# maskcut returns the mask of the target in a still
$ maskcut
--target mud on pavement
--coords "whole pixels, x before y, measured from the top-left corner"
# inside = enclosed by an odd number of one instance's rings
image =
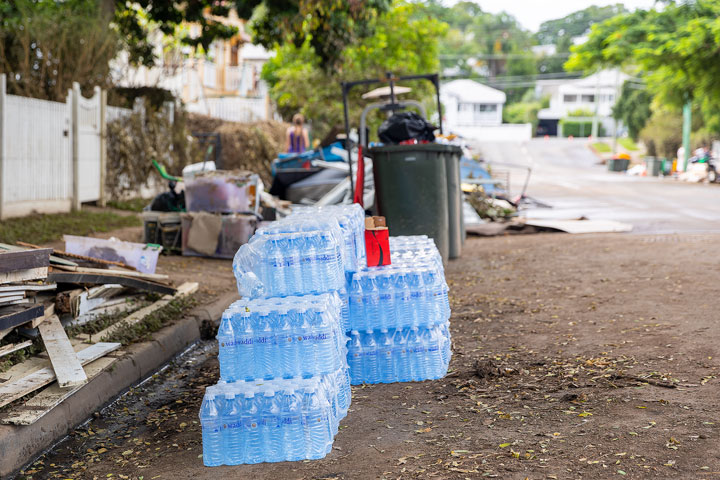
[[[32,465],[19,478],[135,479],[264,478],[519,478],[711,478],[720,474],[718,388],[716,281],[715,253],[720,245],[720,236],[571,236],[554,234],[468,240],[462,259],[447,266],[453,312],[451,323],[454,353],[448,377],[438,381],[353,387],[352,409],[343,421],[332,452],[321,461],[206,468],[202,466],[201,435],[197,415],[204,388],[218,380],[218,367],[213,343],[202,344],[101,412]]]

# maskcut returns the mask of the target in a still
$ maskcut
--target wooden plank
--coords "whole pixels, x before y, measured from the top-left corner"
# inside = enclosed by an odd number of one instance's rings
[[[56,315],[52,315],[49,319],[45,321],[38,326],[39,331],[56,375],[58,383],[61,387],[73,387],[87,383],[87,377],[60,321]]]
[[[49,256],[53,249],[43,249],[39,250],[28,250],[12,251],[0,250],[0,273],[4,273],[43,267],[49,266]]]
[[[133,271],[128,271],[113,269],[107,269],[84,267],[79,266],[75,267],[57,265],[53,267],[61,270],[79,273],[94,274],[100,274],[102,275],[107,274],[131,277],[137,277],[142,279],[155,281],[168,280],[170,276],[163,274],[152,274]]]
[[[48,413],[58,405],[85,386],[80,386],[69,389],[60,388],[56,383],[48,387],[30,399],[23,405],[19,405],[8,412],[4,417],[0,419],[0,423],[6,424],[25,425],[29,425],[34,423]],[[84,368],[89,380],[91,380],[117,361],[117,357],[112,357],[106,356],[88,364]]]
[[[108,327],[101,331],[91,335],[85,334],[78,335],[78,337],[90,342],[93,338],[101,340],[110,336],[119,330],[136,324],[155,311],[165,306],[173,300],[193,293],[198,290],[199,284],[196,282],[186,282],[179,286],[175,295],[166,295],[161,299],[156,302],[133,313],[124,319]]]
[[[54,304],[44,305],[44,313],[42,317],[39,317],[31,321],[26,327],[32,328],[36,328],[43,322],[49,318],[54,315]]]
[[[30,393],[51,383],[55,380],[55,373],[52,367],[46,367],[35,371],[21,378],[0,384],[0,407],[4,406]],[[96,343],[76,353],[77,357],[81,364],[85,365],[95,360],[104,356],[114,350],[118,349],[122,345],[119,343]]]
[[[18,247],[18,246],[0,243],[0,249],[8,250],[13,251],[18,251],[27,250],[27,248],[42,249],[45,247],[42,247],[30,244],[26,244],[23,242],[17,242],[18,245],[22,245],[22,247]],[[69,266],[77,266],[77,263],[61,258],[57,257],[53,255],[50,255],[49,260],[51,264],[54,263],[61,264]]]
[[[24,299],[24,293],[17,294],[13,292],[13,293],[10,294],[6,294],[0,293],[0,303],[11,302],[11,301]]]
[[[4,356],[26,347],[32,345],[32,341],[27,341],[15,344],[10,344],[0,347],[0,357]]]
[[[21,297],[21,298],[16,299],[12,300],[0,299],[0,307],[12,305],[26,304],[30,303],[29,299],[26,299]]]
[[[3,330],[24,324],[44,315],[44,307],[41,305],[22,306],[18,305],[16,306],[6,306],[0,307],[0,329]]]
[[[48,280],[53,282],[67,284],[88,284],[95,285],[111,283],[143,291],[153,292],[163,294],[174,294],[177,290],[170,286],[137,278],[133,278],[128,276],[114,275],[114,271],[107,270],[108,274],[92,274],[68,272],[51,272],[48,276]]]
[[[53,290],[57,288],[57,284],[41,284],[24,283],[20,284],[12,284],[0,286],[0,292],[28,291],[42,291]]]
[[[107,260],[94,257],[71,253],[56,249],[53,249],[53,254],[61,256],[65,256],[100,264],[112,265],[117,266],[135,271],[138,270],[134,267],[121,262]],[[17,244],[26,247],[36,249],[41,249],[42,247],[32,244],[18,241]],[[77,266],[76,262],[68,262],[71,264]]]
[[[0,272],[0,284],[21,282],[30,280],[45,279],[48,275],[48,267],[40,267],[24,270],[20,270],[12,272]]]

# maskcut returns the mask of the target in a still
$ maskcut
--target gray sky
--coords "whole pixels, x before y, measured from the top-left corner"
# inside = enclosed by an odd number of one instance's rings
[[[526,28],[534,32],[538,30],[540,24],[547,20],[561,18],[571,13],[593,5],[603,6],[618,3],[624,4],[627,9],[632,10],[639,8],[647,9],[653,6],[655,0],[616,0],[612,1],[596,0],[474,0],[483,10],[493,13],[504,11],[512,15]],[[456,0],[449,2],[456,4]]]

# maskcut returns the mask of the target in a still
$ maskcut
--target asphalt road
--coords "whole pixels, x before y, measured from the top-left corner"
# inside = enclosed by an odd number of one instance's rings
[[[528,142],[508,143],[485,143],[476,147],[487,161],[511,163],[529,166],[533,168],[526,194],[553,207],[527,210],[527,216],[535,218],[570,219],[584,216],[592,220],[613,220],[633,224],[633,233],[697,233],[720,232],[720,185],[704,184],[691,184],[668,178],[633,177],[622,173],[608,172],[605,166],[598,164],[598,159],[588,147],[586,140],[550,139],[534,139]],[[521,190],[526,174],[522,169],[510,168],[511,192],[517,195]]]

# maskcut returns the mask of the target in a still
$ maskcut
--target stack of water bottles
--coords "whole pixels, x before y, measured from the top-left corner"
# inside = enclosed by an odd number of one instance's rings
[[[348,287],[350,320],[350,341],[348,345],[348,360],[350,371],[351,383],[385,383],[407,381],[416,381],[441,378],[446,374],[451,355],[451,342],[449,330],[450,308],[448,298],[448,287],[445,281],[441,258],[432,240],[424,236],[410,237],[390,237],[392,265],[363,269],[353,275]]]
[[[331,449],[334,436],[337,432],[339,421],[345,416],[350,400],[350,389],[345,372],[339,370],[331,374],[307,378],[277,379],[264,382],[247,382],[221,383],[207,388],[200,411],[203,439],[203,458],[206,466],[230,465],[323,458]]]
[[[346,240],[351,220],[342,229],[338,220],[341,210],[321,216],[298,213],[259,229],[249,242],[238,250],[233,263],[233,268],[242,299],[229,307],[223,315],[218,334],[221,381],[206,391],[200,414],[203,431],[203,457],[206,466],[322,458],[329,452],[340,421],[347,413],[350,401],[350,380],[347,364],[347,336],[349,311],[343,298],[348,263],[357,265],[357,251],[348,249]]]

